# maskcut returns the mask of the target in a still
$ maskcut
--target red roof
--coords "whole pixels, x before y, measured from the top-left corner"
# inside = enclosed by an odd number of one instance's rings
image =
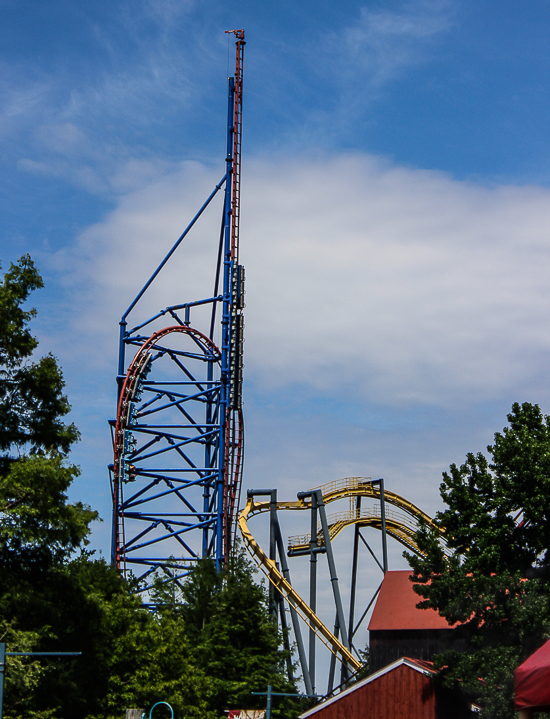
[[[446,620],[433,609],[419,609],[415,606],[421,601],[421,597],[414,592],[409,570],[386,572],[368,627],[369,631],[386,630],[408,630],[449,629],[450,627]]]
[[[517,709],[534,708],[542,711],[550,709],[550,639],[521,665],[515,670],[515,701]]]

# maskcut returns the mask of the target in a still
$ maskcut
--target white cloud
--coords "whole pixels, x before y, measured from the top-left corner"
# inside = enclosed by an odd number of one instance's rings
[[[441,174],[383,166],[366,157],[346,157],[323,162],[291,163],[277,172],[285,181],[264,187],[256,180],[247,190],[247,206],[255,208],[244,225],[252,240],[243,244],[252,259],[249,293],[247,361],[265,382],[303,381],[325,389],[352,384],[372,399],[391,401],[410,399],[439,403],[465,398],[491,399],[509,385],[522,385],[539,372],[541,357],[548,358],[550,336],[547,326],[550,192],[535,188],[483,188],[452,180]],[[269,219],[269,206],[278,209]],[[254,240],[262,236],[262,248]]]
[[[334,68],[341,79],[356,88],[367,85],[371,91],[393,80],[409,68],[424,63],[430,56],[430,48],[435,40],[439,40],[452,26],[452,8],[446,0],[430,0],[425,2],[403,3],[399,9],[373,9],[367,6],[362,7],[357,20],[330,36],[326,41],[335,60]]]
[[[77,30],[86,38],[86,52],[71,58],[70,47],[64,63],[40,63],[33,57],[13,58],[10,64],[1,65],[0,135],[13,139],[7,148],[17,162],[25,157],[20,168],[30,172],[66,178],[94,194],[109,192],[107,177],[116,173],[116,168],[132,158],[145,162],[150,162],[152,139],[169,133],[173,123],[177,123],[179,133],[189,116],[200,114],[203,103],[208,102],[213,70],[223,75],[223,34],[213,47],[202,48],[205,36],[209,37],[208,45],[212,45],[212,28],[197,25],[194,10],[195,0],[141,0],[137,2],[122,3],[109,21],[99,24],[91,18],[81,17]],[[186,41],[182,43],[182,28],[186,29]],[[88,166],[80,171],[83,161]]]
[[[34,175],[41,176],[58,177],[61,173],[62,175],[65,168],[61,169],[57,166],[34,160],[27,158],[21,158],[17,163],[18,170],[24,172]]]
[[[46,81],[27,76],[23,79],[13,68],[9,68],[6,63],[1,63],[0,68],[0,121],[0,136],[4,138],[16,136],[22,125],[27,125],[29,115],[34,115],[48,99],[51,92],[50,84]]]
[[[338,391],[385,403],[422,402],[444,405],[492,400],[534,388],[547,364],[550,347],[548,323],[550,251],[550,191],[535,187],[484,187],[455,180],[441,173],[395,167],[367,155],[350,155],[317,160],[247,161],[243,181],[242,258],[247,270],[246,372],[263,386],[275,388],[299,382],[327,394]],[[187,223],[219,177],[197,163],[188,163],[138,191],[128,193],[105,221],[88,229],[82,236],[76,255],[66,258],[66,270],[73,268],[74,291],[90,308],[88,323],[98,335],[114,334],[118,317]],[[151,312],[165,305],[211,295],[220,214],[208,213],[153,286],[141,313]]]
[[[443,42],[453,30],[461,8],[447,0],[418,0],[412,2],[406,1],[382,4],[365,4],[346,16],[346,23],[319,35],[314,34],[306,41],[304,55],[312,71],[321,79],[326,90],[322,94],[323,104],[308,108],[307,118],[294,133],[300,136],[294,139],[310,148],[315,146],[314,138],[320,147],[334,147],[335,139],[339,139],[339,146],[346,137],[346,145],[356,147],[359,140],[367,148],[366,137],[361,138],[361,126],[364,121],[374,122],[372,112],[375,104],[392,92],[392,83],[409,77],[414,73],[415,78],[422,80],[422,71],[428,65],[441,59]],[[303,88],[300,94],[304,97],[307,90]]]
[[[34,133],[37,144],[47,150],[62,156],[70,156],[81,153],[83,148],[87,148],[88,142],[84,133],[73,123],[66,122],[64,123],[38,126]]]

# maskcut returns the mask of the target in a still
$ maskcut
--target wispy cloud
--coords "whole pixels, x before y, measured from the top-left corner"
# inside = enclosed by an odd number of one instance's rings
[[[29,116],[35,116],[38,109],[47,101],[51,88],[46,79],[40,80],[28,78],[23,82],[19,74],[4,65],[0,65],[0,73],[3,77],[0,81],[0,136],[4,141],[18,134],[22,124],[27,125]]]
[[[79,17],[81,24],[79,31],[86,34],[87,46],[86,54],[60,64],[54,63],[44,68],[30,58],[13,59],[1,82],[3,99],[0,105],[0,133],[12,139],[10,147],[21,170],[45,173],[48,166],[52,176],[63,177],[94,192],[110,191],[111,181],[129,161],[156,162],[155,155],[162,154],[162,126],[170,128],[175,121],[181,130],[194,114],[199,113],[208,92],[212,67],[217,48],[201,49],[208,27],[196,27],[195,4],[192,0],[141,1],[118,4],[116,13],[101,22],[92,15]],[[83,174],[98,176],[92,181],[82,179]],[[195,62],[200,47],[201,63]]]
[[[309,62],[313,71],[325,77],[329,84],[325,96],[325,108],[318,106],[310,115],[310,123],[317,133],[322,133],[328,139],[358,131],[358,124],[368,118],[376,102],[391,90],[392,84],[436,59],[443,40],[453,28],[458,9],[447,0],[421,0],[417,2],[392,3],[392,8],[366,5],[360,8],[355,19],[328,33],[310,40],[308,47]]]
[[[445,174],[394,167],[367,155],[348,155],[316,161],[248,162],[243,208],[243,260],[247,268],[246,354],[247,376],[266,388],[307,386],[325,396],[353,396],[390,405],[417,403],[445,406],[520,396],[538,390],[550,353],[548,317],[550,254],[550,192],[536,187],[483,187],[453,180]],[[191,217],[200,200],[218,178],[199,165],[190,163],[138,191],[129,193],[111,215],[82,235],[76,254],[67,260],[78,294],[87,286],[96,298],[90,320],[100,334],[117,320],[115,308],[122,309]],[[175,257],[145,303],[142,312],[210,293],[219,218],[214,211]]]
[[[338,72],[343,72],[348,80],[358,84],[367,81],[371,88],[379,88],[397,77],[409,68],[427,61],[430,57],[430,52],[433,41],[438,40],[452,27],[452,7],[446,0],[426,0],[422,2],[404,3],[399,10],[373,10],[367,7],[361,9],[359,18],[355,23],[344,28],[331,40],[336,53]]]
[[[193,131],[192,147],[197,147],[196,124],[213,122],[210,132],[223,125],[223,105],[217,88],[224,88],[226,38],[216,19],[215,9],[223,10],[218,2],[209,12],[193,0],[120,2],[115,12],[79,14],[77,31],[83,35],[87,50],[80,55],[75,46],[67,49],[63,63],[51,62],[45,66],[29,57],[13,58],[2,79],[4,103],[0,111],[0,132],[14,132],[13,152],[21,159],[52,165],[62,156],[66,161],[66,178],[82,184],[75,167],[84,163],[101,178],[89,188],[109,188],[109,176],[130,159],[149,160],[158,154],[168,159],[170,147],[183,145],[171,141]],[[426,0],[380,9],[365,6],[339,14],[340,26],[328,34],[322,29],[284,39],[268,36],[256,38],[253,64],[247,66],[247,81],[251,79],[257,115],[277,124],[277,143],[316,145],[320,138],[332,136],[332,146],[370,108],[374,99],[395,79],[431,58],[433,49],[452,25],[452,6],[445,0]],[[319,92],[327,78],[332,89],[321,103]],[[203,159],[210,149],[206,131],[200,146]],[[259,139],[264,145],[271,142],[269,133]]]

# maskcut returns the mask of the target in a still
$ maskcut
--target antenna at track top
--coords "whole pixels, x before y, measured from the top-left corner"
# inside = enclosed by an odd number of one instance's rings
[[[232,206],[233,211],[232,218],[231,236],[232,258],[235,262],[238,262],[239,227],[240,209],[240,177],[241,155],[242,121],[242,103],[244,50],[245,41],[243,29],[224,31],[228,34],[234,34],[237,39],[236,43],[236,62],[234,80],[234,90],[235,94],[234,105],[233,148],[233,164],[232,173],[233,177],[232,190]]]

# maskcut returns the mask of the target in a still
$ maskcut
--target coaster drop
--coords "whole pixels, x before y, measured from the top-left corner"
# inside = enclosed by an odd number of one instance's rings
[[[212,557],[219,569],[226,564],[234,540],[243,469],[244,431],[242,408],[242,371],[244,316],[244,268],[239,262],[240,179],[242,124],[244,30],[231,30],[236,39],[236,73],[228,80],[227,150],[225,174],[179,238],[120,319],[118,376],[118,399],[116,419],[111,421],[114,461],[109,467],[113,506],[112,529],[112,562],[122,574],[137,577],[141,592],[151,588],[151,576],[160,572],[168,579],[179,581],[201,558]],[[129,315],[222,187],[224,200],[218,253],[211,296],[165,307],[147,320],[131,326]],[[208,309],[208,321],[200,329],[191,322],[197,308]],[[170,324],[157,328],[163,319],[170,318]],[[127,366],[125,356],[135,353]]]

